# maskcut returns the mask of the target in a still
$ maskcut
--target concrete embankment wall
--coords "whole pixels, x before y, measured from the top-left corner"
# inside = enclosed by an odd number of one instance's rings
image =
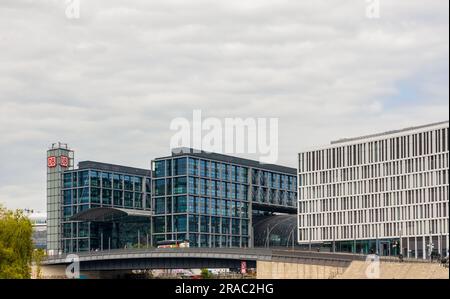
[[[367,272],[371,278],[388,279],[449,279],[449,269],[444,267],[437,263],[407,262],[403,263],[387,262],[380,262],[379,267],[374,273],[373,268],[369,269],[370,265],[363,261],[353,261],[347,269],[341,274],[336,277],[342,279],[363,279],[368,278]]]
[[[390,262],[380,262],[378,268],[374,269],[371,265],[364,261],[353,261],[346,264],[345,263],[334,265],[275,262],[257,261],[257,278],[260,279],[367,279],[371,278],[388,279],[449,279],[449,269],[435,263],[407,262],[402,263]]]
[[[260,279],[331,279],[344,272],[349,265],[344,263],[335,265],[315,264],[289,263],[281,262],[275,262],[257,261],[257,278]]]

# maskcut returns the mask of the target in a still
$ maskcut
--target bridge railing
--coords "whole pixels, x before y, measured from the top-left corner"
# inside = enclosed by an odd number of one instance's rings
[[[132,249],[117,249],[98,251],[87,251],[47,256],[45,260],[48,261],[64,259],[71,254],[74,254],[81,258],[85,257],[116,256],[125,256],[142,255],[155,253],[160,254],[191,254],[195,253],[200,254],[223,254],[244,255],[249,256],[247,255],[272,256],[272,250],[264,248],[146,248],[138,249],[134,248]]]

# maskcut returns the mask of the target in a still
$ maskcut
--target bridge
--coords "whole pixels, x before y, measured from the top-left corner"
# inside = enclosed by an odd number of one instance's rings
[[[119,277],[134,270],[169,269],[199,269],[203,268],[216,269],[222,268],[237,269],[241,268],[241,262],[245,261],[248,268],[256,268],[257,278],[319,278],[323,279],[352,277],[365,278],[366,260],[367,256],[355,254],[306,251],[277,248],[181,248],[171,249],[145,248],[143,249],[125,249],[77,253],[81,273],[95,278],[104,278]],[[430,273],[431,277],[448,277],[448,270],[443,268],[436,264],[431,264],[427,261],[412,259],[406,259],[400,264],[398,258],[390,257],[380,257],[380,264],[385,273],[383,277],[406,278],[428,277],[426,273]],[[69,255],[49,256],[42,264],[44,268],[57,274],[46,276],[52,278],[64,278],[66,266],[73,262],[73,258]]]
[[[240,268],[242,260],[246,262],[248,268],[256,268],[257,261],[264,262],[272,262],[295,263],[324,265],[347,266],[354,260],[363,260],[366,258],[361,256],[348,254],[328,253],[321,253],[305,251],[258,248],[181,248],[173,249],[152,248],[148,249],[126,249],[91,252],[83,252],[77,253],[80,264],[80,269],[86,271],[129,270],[156,269],[183,269],[216,268]],[[60,255],[58,256],[50,256],[42,264],[48,266],[55,265],[69,265],[73,260],[67,255]]]

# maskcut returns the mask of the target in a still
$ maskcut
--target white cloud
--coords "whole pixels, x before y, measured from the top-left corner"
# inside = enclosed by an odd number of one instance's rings
[[[77,160],[88,159],[148,168],[151,158],[167,154],[171,135],[169,124],[174,117],[191,117],[193,109],[202,108],[204,117],[280,117],[280,163],[296,166],[296,152],[316,144],[322,144],[341,137],[372,133],[383,130],[448,119],[448,1],[381,0],[381,19],[367,19],[365,15],[366,1],[360,0],[319,1],[231,0],[160,0],[119,1],[115,0],[81,0],[81,19],[72,21],[65,17],[65,0],[2,0],[0,4],[0,163],[0,201],[14,207],[45,209],[45,152],[49,144],[56,141],[68,142],[76,151]],[[403,94],[408,87],[419,92],[413,101]]]

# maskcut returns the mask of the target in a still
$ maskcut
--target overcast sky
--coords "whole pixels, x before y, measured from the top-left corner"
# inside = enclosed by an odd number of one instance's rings
[[[297,153],[303,149],[325,144],[332,140],[449,119],[449,27],[448,0],[380,0],[380,18],[368,18],[366,14],[367,2],[363,0],[212,0],[80,0],[80,19],[67,19],[65,0],[0,0],[0,202],[10,208],[27,208],[45,210],[46,194],[46,151],[53,141],[67,142],[75,151],[76,161],[93,160],[149,168],[152,158],[169,154],[170,138],[174,132],[169,130],[170,122],[177,117],[192,118],[192,109],[201,109],[204,117],[279,117],[279,138],[280,164],[296,167]]]

